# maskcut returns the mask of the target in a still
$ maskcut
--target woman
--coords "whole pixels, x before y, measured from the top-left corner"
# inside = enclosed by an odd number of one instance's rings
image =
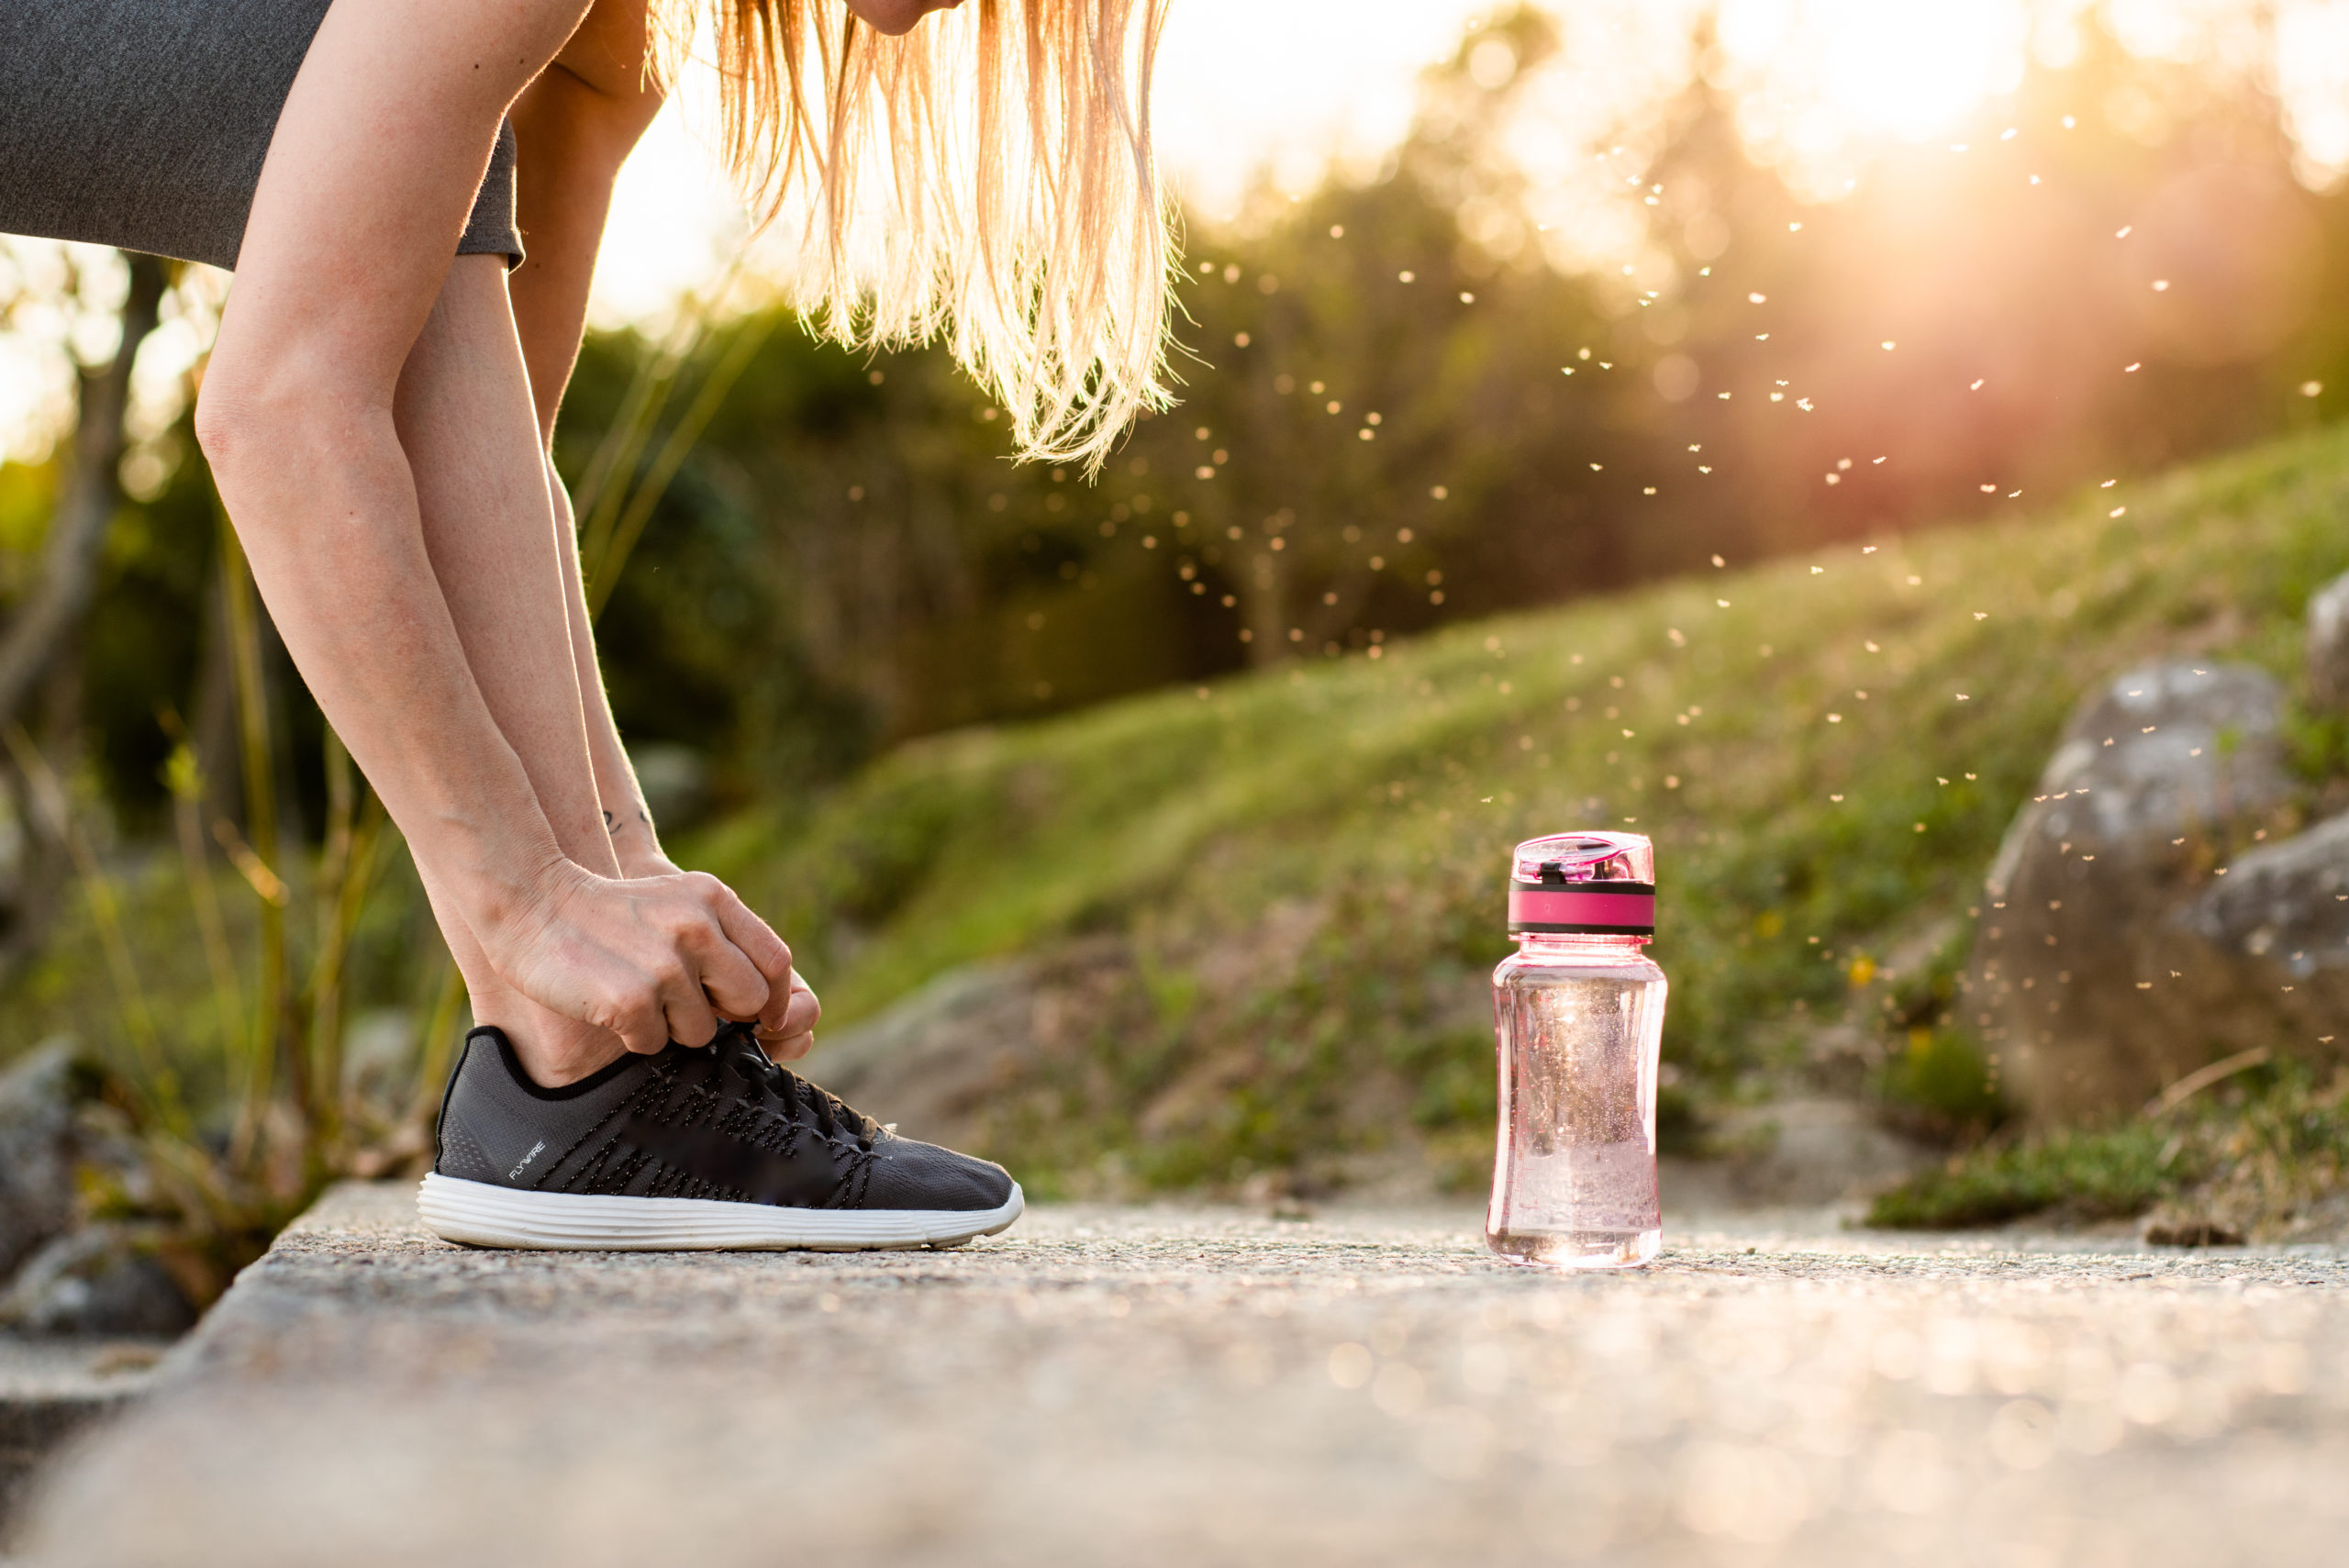
[[[1024,455],[1097,460],[1133,412],[1160,399],[1167,243],[1144,106],[1163,0],[991,0],[917,28],[952,0],[34,0],[0,69],[0,229],[119,244],[234,266],[237,274],[195,408],[196,435],[281,635],[320,706],[402,829],[469,990],[476,1023],[451,1080],[421,1208],[440,1235],[475,1244],[579,1248],[948,1244],[1009,1225],[1023,1198],[1000,1167],[896,1137],[775,1063],[806,1053],[819,1008],[781,940],[724,885],[664,858],[596,676],[567,501],[547,456],[618,167],[696,50],[715,56],[728,161],[765,217],[803,227],[802,303],[842,340],[875,345],[940,333],[1011,413]]]

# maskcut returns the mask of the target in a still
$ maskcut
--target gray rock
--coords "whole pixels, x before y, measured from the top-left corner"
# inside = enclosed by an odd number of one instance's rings
[[[2238,858],[2177,916],[2177,924],[2209,947],[2196,966],[2209,976],[2201,1005],[2226,1024],[2228,1042],[2239,1048],[2277,1042],[2305,1057],[2327,1059],[2349,1055],[2349,817],[2337,817],[2290,838],[2253,850]]]
[[[75,1214],[75,1173],[84,1142],[77,1129],[79,1108],[95,1088],[95,1076],[69,1040],[56,1039],[38,1046],[0,1074],[0,1277],[15,1270],[29,1254],[70,1228]]]
[[[2316,593],[2310,601],[2307,615],[2306,662],[2310,704],[2321,710],[2349,711],[2349,574],[2344,574]]]
[[[2243,957],[2268,961],[2287,974],[2302,980],[2349,970],[2349,817],[2336,817],[2294,837],[2254,850],[2232,862],[2226,877],[2216,881],[2181,915],[2182,923],[2213,944]]]
[[[1816,1206],[1862,1199],[1944,1158],[1947,1151],[1884,1127],[1870,1106],[1856,1100],[1822,1097],[1790,1098],[1727,1110],[1711,1120],[1709,1140],[1717,1157],[1701,1162],[1675,1162],[1667,1180],[1667,1202],[1710,1210]]]
[[[62,1235],[46,1244],[26,1262],[0,1303],[0,1322],[31,1334],[71,1336],[173,1336],[191,1327],[198,1315],[154,1252],[150,1238],[133,1227],[101,1224]]]
[[[1030,1052],[1037,988],[1029,964],[974,964],[947,972],[874,1018],[851,1028],[830,1031],[819,1028],[815,1051],[795,1068],[877,1118],[897,1123],[907,1136],[948,1143],[972,1135],[990,1089],[1026,1062]]]
[[[2181,928],[2174,917],[2211,882],[2231,844],[2260,824],[2284,825],[2298,792],[2284,762],[2281,687],[2264,672],[2244,666],[2166,664],[2130,672],[2085,705],[2067,728],[2033,797],[2013,822],[1988,876],[1964,1009],[1999,1066],[2005,1084],[2035,1119],[2063,1119],[2133,1106],[2249,1033],[2271,1028],[2276,1014],[2240,1008],[2243,986],[2227,961]]]

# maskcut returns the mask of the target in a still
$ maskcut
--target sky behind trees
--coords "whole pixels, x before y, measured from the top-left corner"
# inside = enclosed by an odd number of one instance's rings
[[[1642,162],[1639,135],[1665,136],[1669,106],[1698,75],[1731,98],[1744,149],[1807,200],[1831,204],[1920,148],[1974,144],[1955,133],[2019,88],[2029,65],[2065,66],[2100,31],[2136,57],[2186,65],[2222,91],[2248,83],[2277,95],[2302,184],[2324,190],[2349,166],[2349,0],[1546,0],[1564,43],[1521,95],[1528,105],[1506,150],[1544,256],[1564,270],[1612,273],[1628,264],[1643,290],[1673,280],[1632,192],[1612,165]],[[1192,217],[1213,227],[1247,219],[1250,195],[1308,194],[1331,170],[1365,178],[1402,142],[1417,108],[1419,74],[1453,55],[1464,30],[1496,7],[1469,0],[1174,0],[1161,62],[1155,112],[1160,150]],[[657,123],[621,178],[597,280],[596,322],[606,327],[659,319],[681,295],[718,280],[740,246],[742,217],[694,128],[705,106],[692,94]],[[37,458],[71,417],[65,341],[86,364],[112,351],[102,339],[121,286],[104,261],[84,259],[86,309],[31,310],[0,319],[0,458]],[[169,426],[182,373],[204,349],[221,280],[199,283],[195,310],[167,301],[166,329],[144,350],[133,411],[143,428]],[[0,298],[57,286],[60,247],[0,240]],[[2145,138],[2166,135],[2165,106],[2141,97],[2081,111],[2117,116]]]

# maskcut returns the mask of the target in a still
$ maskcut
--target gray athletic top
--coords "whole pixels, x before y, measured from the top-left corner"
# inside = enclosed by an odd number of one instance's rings
[[[270,139],[329,0],[0,0],[0,232],[105,244],[234,268]],[[457,252],[501,254],[518,263],[523,249],[514,218],[514,139],[510,124],[501,127],[496,150]]]

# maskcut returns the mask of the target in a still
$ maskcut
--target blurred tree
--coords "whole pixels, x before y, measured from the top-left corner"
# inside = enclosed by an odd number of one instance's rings
[[[124,501],[121,479],[131,372],[140,348],[157,326],[161,300],[170,281],[168,263],[147,256],[127,255],[128,279],[113,354],[97,364],[77,363],[72,449],[42,539],[38,573],[24,583],[0,635],[0,730],[13,734],[27,727],[32,701],[49,683],[50,729],[62,729],[58,751],[70,755],[80,742],[79,700],[86,685],[80,635],[97,593],[101,555]],[[0,888],[0,974],[38,948],[58,903],[69,859],[41,814],[22,809],[15,811],[17,848],[12,874]],[[12,751],[0,773],[9,803],[30,799]],[[69,272],[69,291],[78,291],[82,281],[77,268]],[[28,303],[21,295],[6,303],[11,316]]]
[[[109,361],[80,370],[72,462],[48,534],[39,577],[0,634],[0,728],[16,723],[27,697],[77,630],[93,600],[96,584],[96,564],[107,530],[124,499],[120,479],[131,371],[140,347],[156,327],[169,264],[153,257],[128,253],[129,284],[120,316],[119,343]]]

